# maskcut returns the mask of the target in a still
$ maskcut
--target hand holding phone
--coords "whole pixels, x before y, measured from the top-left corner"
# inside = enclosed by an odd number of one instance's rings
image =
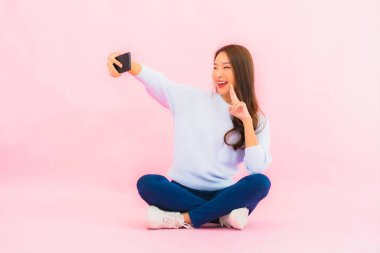
[[[131,68],[131,53],[129,52],[122,54],[114,58],[117,60],[122,64],[122,68],[121,68],[114,63],[113,64],[113,65],[117,71],[121,74],[122,73],[130,70]]]

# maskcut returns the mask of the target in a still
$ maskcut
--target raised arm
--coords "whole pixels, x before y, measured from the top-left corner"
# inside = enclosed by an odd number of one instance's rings
[[[141,64],[137,63],[138,62],[131,61],[131,68],[128,72],[133,75],[135,76],[139,74],[141,72],[142,68]]]
[[[260,126],[264,126],[262,130],[257,134],[257,138],[259,142],[256,145],[247,147],[245,149],[244,163],[245,167],[250,174],[259,173],[263,173],[267,167],[271,164],[272,160],[272,156],[270,150],[270,131],[269,118],[264,118],[261,114],[260,122]]]
[[[131,74],[142,83],[143,83],[147,93],[157,101],[163,106],[171,111],[174,116],[176,104],[183,103],[185,97],[189,98],[191,96],[197,92],[197,88],[187,85],[177,83],[167,77],[166,75],[143,64],[140,64],[135,61],[131,61],[131,68],[128,72]],[[109,72],[111,76],[116,78],[121,75],[115,68],[113,64],[115,64],[122,68],[121,63],[115,58],[123,52],[115,52],[117,53],[112,53],[108,56],[107,65]]]
[[[111,76],[116,78],[120,76],[121,74],[114,68],[113,63],[117,65],[118,65],[121,69],[122,65],[116,58],[117,56],[122,54],[122,52],[112,52],[114,53],[110,53],[107,59],[107,66],[109,73]],[[141,72],[142,68],[141,64],[131,60],[131,68],[128,72],[133,75],[135,76],[139,74]]]

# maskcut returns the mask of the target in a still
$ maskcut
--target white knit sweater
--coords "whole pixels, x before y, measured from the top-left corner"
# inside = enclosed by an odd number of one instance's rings
[[[242,161],[249,174],[262,173],[270,165],[272,158],[269,150],[270,146],[269,119],[260,114],[259,126],[255,131],[260,144],[235,151],[232,147],[225,144],[223,140],[224,134],[229,130],[233,128],[232,117],[228,110],[228,105],[218,93],[204,90],[194,86],[174,82],[161,73],[143,64],[142,71],[134,77],[143,83],[149,95],[170,111],[174,119],[174,160],[168,172],[168,177],[183,185],[194,189],[212,191],[224,188],[233,184],[232,176],[238,171],[238,166]],[[241,135],[237,132],[229,138],[229,143],[236,142]]]

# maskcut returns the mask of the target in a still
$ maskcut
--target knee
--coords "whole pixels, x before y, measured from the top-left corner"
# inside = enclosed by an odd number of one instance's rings
[[[252,174],[246,177],[245,179],[250,182],[251,182],[253,188],[254,187],[260,189],[264,197],[267,195],[271,187],[271,182],[269,178],[265,175],[260,173],[255,173],[257,174]]]
[[[165,178],[165,177],[161,175],[155,174],[147,174],[140,177],[137,182],[137,188],[140,193],[142,189],[142,188],[153,184],[158,180],[166,179]]]

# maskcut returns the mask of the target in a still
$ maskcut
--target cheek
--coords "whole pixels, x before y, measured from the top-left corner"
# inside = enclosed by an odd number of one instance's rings
[[[229,73],[228,75],[228,79],[232,81],[234,81],[234,78],[232,73]]]

